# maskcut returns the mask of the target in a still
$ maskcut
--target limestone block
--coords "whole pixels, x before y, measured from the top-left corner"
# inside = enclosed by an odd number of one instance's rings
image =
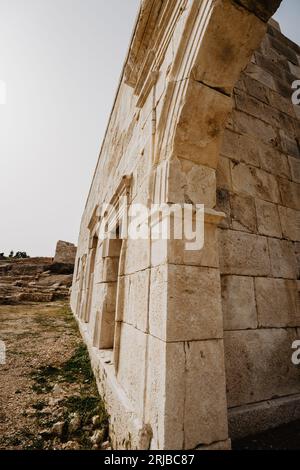
[[[215,170],[195,163],[190,161],[177,159],[171,159],[169,166],[168,185],[167,198],[167,202],[174,203],[186,203],[203,204],[208,207],[213,208],[216,203],[216,175]]]
[[[278,51],[280,55],[284,57],[294,64],[297,64],[298,60],[297,59],[297,53],[284,42],[286,41],[282,41],[282,35],[280,39],[270,36],[269,36],[269,39],[271,47]]]
[[[288,159],[291,170],[292,180],[295,182],[300,183],[300,160],[292,157],[289,157]]]
[[[293,64],[292,62],[288,62],[289,67],[290,71],[295,77],[299,77],[300,75],[300,66],[298,65]]]
[[[191,411],[186,409],[186,367],[185,343],[177,342],[175,343],[165,343],[165,353],[166,361],[165,382],[164,380],[165,388],[166,400],[162,397],[162,401],[165,402],[164,413],[165,430],[164,431],[164,448],[173,450],[186,448],[185,443],[185,425],[184,420],[185,414]],[[153,397],[155,401],[158,398]]]
[[[232,188],[231,176],[230,167],[230,163],[229,159],[224,157],[220,156],[216,174],[216,177],[217,187],[223,189],[231,190]]]
[[[272,237],[276,237],[281,238],[282,234],[281,226],[279,216],[278,210],[278,206],[274,204],[258,199],[255,200],[257,217],[258,230],[260,234]]]
[[[248,114],[264,121],[268,123],[272,124],[272,119],[271,121],[268,112],[269,110],[266,104],[263,103],[259,100],[249,95],[249,94],[239,90],[235,90],[234,96],[235,100],[235,105],[236,109],[240,111]]]
[[[113,282],[111,283],[107,283],[95,284],[93,289],[92,318],[93,318],[90,323],[90,333],[95,347],[102,349],[112,348],[114,335],[114,330],[116,315],[117,282]]]
[[[220,258],[221,274],[231,274],[255,276],[266,276],[270,274],[270,263],[268,249],[267,239],[264,237],[246,233],[228,230],[219,230],[219,242]]]
[[[290,178],[291,174],[287,156],[281,152],[273,146],[261,144],[258,147],[258,152],[260,164],[261,168],[266,171],[274,175],[283,177]]]
[[[300,391],[299,370],[292,364],[291,357],[291,346],[296,337],[296,333],[294,329],[279,329],[266,329],[225,332],[224,340],[227,390],[228,403],[229,407],[239,406],[244,404],[248,404],[270,399],[275,396],[279,397],[299,393]]]
[[[185,344],[186,370],[186,389],[184,423],[184,440],[186,449],[192,449],[201,445],[207,445],[219,441],[223,441],[228,438],[227,415],[224,356],[223,340],[212,340],[210,341],[198,341]]]
[[[284,240],[272,239],[268,239],[269,250],[271,265],[271,271],[273,276],[279,278],[296,279],[297,275],[297,266],[292,243],[288,241]]]
[[[300,241],[300,212],[282,206],[278,206],[278,207],[283,234],[283,236],[293,241]]]
[[[240,161],[253,166],[259,166],[260,162],[258,152],[258,145],[256,140],[250,137],[245,134],[239,134],[227,129],[225,131],[223,140],[221,148],[221,154],[233,160]]]
[[[154,435],[151,445],[151,449],[164,448],[171,450],[188,449],[212,444],[220,440],[225,441],[228,437],[226,396],[224,366],[224,353],[222,340],[186,343],[165,343],[149,335],[149,360],[146,402],[146,421],[151,423]]]
[[[166,343],[150,335],[148,336],[148,355],[147,378],[147,385],[145,397],[145,421],[151,425],[153,432],[153,437],[151,443],[151,449],[166,449],[173,450],[183,449],[184,436],[183,431],[184,406],[186,389],[185,380],[185,360],[184,347],[183,343]]]
[[[281,199],[284,206],[289,207],[293,209],[300,210],[300,185],[287,180],[282,178],[281,177],[278,181],[280,194],[281,195]]]
[[[218,270],[191,266],[171,265],[151,269],[150,305],[149,312],[150,333],[157,337],[166,341],[186,341],[213,338],[221,338],[223,333],[222,322],[220,280]]]
[[[240,276],[221,276],[222,285],[222,304],[223,314],[224,330],[240,330],[257,328],[257,318],[255,298],[253,278]]]
[[[276,130],[270,125],[261,120],[234,109],[233,114],[233,129],[234,131],[242,134],[246,134],[260,140],[266,144],[271,145],[275,143],[277,138]]]
[[[277,90],[276,87],[274,77],[269,73],[265,71],[260,67],[256,64],[251,62],[252,63],[249,63],[246,69],[246,73],[248,76],[262,84],[268,88],[275,91]],[[270,48],[268,45],[268,52]]]
[[[212,12],[211,19],[207,26],[205,33],[201,39],[201,45],[195,66],[192,70],[192,75],[195,79],[227,93],[231,92],[233,84],[237,81],[240,74],[250,59],[253,52],[259,45],[260,40],[266,32],[266,26],[254,15],[252,15],[247,11],[237,7],[231,2],[226,0],[221,3],[216,3]],[[237,40],[240,34],[246,39],[241,45]],[[236,26],[234,29],[230,26],[233,24]],[[255,29],[255,35],[252,34]]]
[[[148,337],[148,352],[147,381],[147,389],[145,407],[145,421],[149,423],[153,430],[153,436],[150,449],[162,449],[164,441],[164,398],[165,389],[166,357],[165,351],[166,343],[150,335]]]
[[[120,347],[119,360],[117,378],[119,382],[126,392],[126,394],[132,403],[139,417],[142,418],[144,402],[145,372],[146,360],[146,347],[147,335],[141,332],[130,325],[123,323],[121,328]]]
[[[62,241],[58,241],[56,246],[56,250],[54,260],[55,263],[57,263],[74,264],[75,262],[77,247],[73,244],[68,242]]]
[[[219,227],[228,228],[230,227],[231,221],[231,214],[230,197],[230,192],[224,189],[217,189],[217,201],[216,210],[224,213],[226,215],[225,216],[221,222],[220,221]]]
[[[146,270],[125,276],[124,281],[125,285],[124,286],[125,291],[124,294],[123,317],[123,321],[146,333],[148,326],[148,300],[149,286],[150,270]]]
[[[146,269],[150,267],[150,240],[135,240],[129,239],[126,244],[125,265],[124,270],[124,274],[129,274]]]
[[[233,193],[230,197],[231,212],[232,222],[232,229],[239,230],[249,232],[256,232],[257,226],[256,218],[255,203],[252,197],[245,196],[241,196]]]
[[[255,0],[235,0],[235,2],[241,5],[247,9],[248,10],[252,12],[264,21],[268,21],[274,14],[280,5],[280,4],[282,0],[270,0],[262,2],[258,2]]]
[[[297,308],[297,298],[298,294],[296,281],[285,280],[281,279],[263,278],[256,278],[255,281],[256,299],[257,303],[258,317],[260,327],[291,327],[300,325],[300,313]]]
[[[289,71],[288,70],[287,64],[285,64],[285,68],[282,64],[280,67],[279,63],[266,56],[258,51],[256,51],[255,54],[255,60],[258,65],[259,66],[263,69],[268,72],[274,77],[276,83],[277,78],[284,80],[285,78],[285,73]]]
[[[247,74],[243,73],[243,80],[245,84],[245,90],[250,95],[267,104],[269,104],[271,90],[263,84],[247,75]]]
[[[208,167],[216,169],[218,161],[219,150],[223,135],[223,131],[228,114],[230,112],[232,105],[230,98],[200,83],[190,79],[185,100],[177,126],[173,147],[174,154],[179,158],[190,160]]]
[[[245,194],[268,201],[278,203],[280,197],[276,178],[272,175],[260,169],[251,167],[241,163],[241,164],[232,165],[231,172],[232,176],[233,188],[237,193]]]
[[[269,94],[270,102],[271,105],[282,112],[286,113],[287,115],[292,116],[294,117],[293,108],[291,101],[291,100],[281,96],[280,94],[271,90],[270,90]]]
[[[217,227],[215,224],[205,223],[204,228],[204,244],[202,250],[190,250],[186,249],[186,243],[189,242],[185,239],[181,240],[170,239],[172,240],[152,240],[151,257],[151,265],[156,266],[167,263],[174,264],[178,264],[190,266],[215,267],[219,267],[219,257],[217,239]]]
[[[282,151],[287,154],[294,157],[299,158],[300,154],[298,143],[294,136],[289,136],[282,128],[279,132],[280,136],[280,140]]]
[[[116,282],[118,277],[119,259],[120,258],[112,257],[113,258],[108,257],[107,258],[103,258],[102,266],[102,270],[101,277],[99,281],[100,282]]]

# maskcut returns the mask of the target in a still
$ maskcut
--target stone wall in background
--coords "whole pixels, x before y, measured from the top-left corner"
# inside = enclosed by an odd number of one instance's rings
[[[299,294],[300,188],[300,108],[292,104],[292,83],[300,77],[300,48],[280,33],[277,25],[273,23],[268,26],[268,32],[234,89],[234,108],[226,129],[217,174],[217,207],[227,214],[219,230],[219,247],[222,281],[222,302],[225,333],[224,337],[228,406],[231,437],[239,437],[300,417],[300,385],[299,368],[291,363],[292,342],[299,337],[300,319]],[[264,414],[264,418],[259,421],[258,416]]]

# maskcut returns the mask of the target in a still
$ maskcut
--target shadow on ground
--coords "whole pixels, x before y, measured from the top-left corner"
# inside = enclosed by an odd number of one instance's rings
[[[295,422],[285,425],[279,427],[268,431],[235,441],[231,444],[234,450],[300,450],[300,421],[295,421]]]

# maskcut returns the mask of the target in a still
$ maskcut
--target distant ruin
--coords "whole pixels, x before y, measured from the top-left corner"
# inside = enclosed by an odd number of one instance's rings
[[[56,250],[54,258],[54,263],[60,263],[74,265],[75,261],[77,248],[74,244],[60,240],[60,241],[57,242]]]
[[[33,258],[28,257],[23,259],[11,258],[6,258],[0,259],[0,304],[13,304],[27,302],[50,302],[69,298],[69,293],[72,282],[76,252],[76,247],[72,244],[60,241],[57,245],[56,253],[54,259],[41,257]]]

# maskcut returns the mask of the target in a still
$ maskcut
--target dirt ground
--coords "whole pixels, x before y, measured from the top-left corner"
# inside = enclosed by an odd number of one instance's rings
[[[46,304],[32,304],[8,306],[0,306],[0,340],[4,341],[6,346],[6,363],[0,366],[0,450],[53,449],[110,449],[107,439],[107,417],[93,378],[86,349],[82,342],[75,322],[67,305],[61,302]]]

